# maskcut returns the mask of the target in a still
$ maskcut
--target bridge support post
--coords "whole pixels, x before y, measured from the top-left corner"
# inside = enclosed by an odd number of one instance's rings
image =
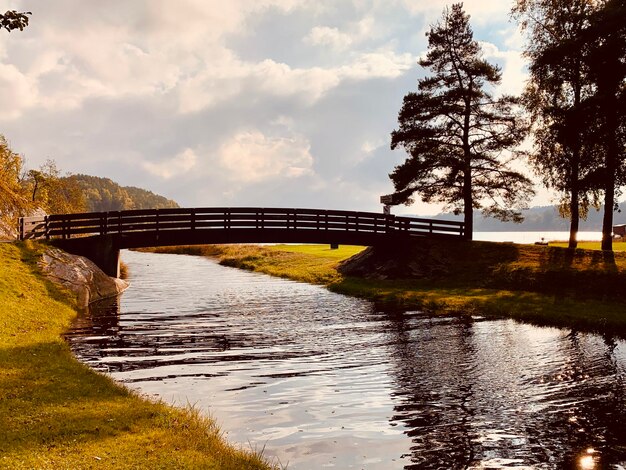
[[[119,262],[120,250],[116,235],[109,234],[86,238],[55,239],[53,243],[60,248],[72,254],[86,257],[92,261],[107,275],[113,277],[119,277]]]

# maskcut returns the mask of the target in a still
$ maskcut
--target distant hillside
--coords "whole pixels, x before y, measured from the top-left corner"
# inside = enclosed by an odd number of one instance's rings
[[[563,231],[569,230],[569,221],[560,217],[556,206],[540,206],[531,208],[523,212],[525,220],[520,224],[510,222],[504,223],[492,218],[485,217],[478,213],[476,214],[474,222],[474,231]],[[591,209],[586,220],[581,220],[580,227],[580,231],[601,231],[603,212],[603,207],[598,211]],[[615,212],[614,217],[614,225],[626,224],[626,201],[619,204],[620,212]],[[446,214],[440,214],[434,217],[436,219],[459,220],[463,220],[462,215]]]
[[[174,208],[179,207],[175,201],[171,200],[147,190],[131,186],[123,187],[108,178],[104,178],[79,174],[72,176],[83,189],[83,193],[86,200],[87,210],[91,212],[127,210],[136,209],[165,208]]]

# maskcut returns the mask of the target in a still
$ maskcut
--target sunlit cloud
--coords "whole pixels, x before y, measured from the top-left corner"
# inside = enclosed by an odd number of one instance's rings
[[[172,158],[157,163],[148,161],[142,163],[143,168],[152,174],[163,179],[168,179],[186,174],[193,169],[196,165],[198,158],[192,149],[187,148]]]
[[[527,76],[526,63],[520,51],[514,50],[501,49],[493,43],[485,42],[479,42],[484,52],[484,56],[489,62],[500,64],[502,69],[502,82],[498,91],[502,93],[517,95],[522,93]]]
[[[313,158],[310,152],[310,144],[303,136],[281,137],[269,137],[256,130],[237,133],[222,146],[219,153],[221,166],[228,171],[230,178],[235,181],[247,183],[279,178],[296,178],[312,173]]]
[[[53,157],[62,170],[110,177],[126,185],[152,185],[147,189],[164,193],[184,205],[218,203],[225,197],[232,204],[293,199],[295,191],[302,205],[378,210],[377,194],[393,189],[387,176],[400,157],[389,149],[389,141],[404,94],[415,89],[417,80],[424,73],[415,62],[427,47],[423,32],[439,18],[448,1],[387,0],[311,1],[299,0],[180,0],[152,0],[93,2],[12,0],[6,8],[33,11],[31,23],[24,31],[0,35],[0,124],[15,149],[27,155],[29,165],[36,166]],[[483,41],[486,58],[503,66],[502,92],[517,93],[524,83],[524,62],[518,52],[523,41],[508,17],[509,3],[465,0],[477,40]],[[403,211],[423,210],[418,206]]]

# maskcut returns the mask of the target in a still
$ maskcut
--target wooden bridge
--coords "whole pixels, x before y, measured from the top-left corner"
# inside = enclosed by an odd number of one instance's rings
[[[119,250],[126,248],[203,244],[246,243],[311,243],[360,245],[369,246],[399,242],[418,237],[443,237],[464,238],[464,226],[462,222],[395,216],[377,213],[330,210],[279,208],[229,208],[189,208],[136,210],[54,215],[20,218],[19,223],[20,240],[41,239],[51,240],[69,252],[85,256],[93,261],[109,275],[117,276],[119,272]]]

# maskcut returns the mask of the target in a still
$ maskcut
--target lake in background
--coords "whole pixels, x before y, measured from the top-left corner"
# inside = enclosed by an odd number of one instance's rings
[[[474,232],[474,240],[502,242],[525,243],[531,244],[536,242],[545,241],[565,241],[569,240],[569,232],[563,231],[539,231],[535,232]],[[600,241],[602,238],[602,232],[578,232],[578,241]]]

